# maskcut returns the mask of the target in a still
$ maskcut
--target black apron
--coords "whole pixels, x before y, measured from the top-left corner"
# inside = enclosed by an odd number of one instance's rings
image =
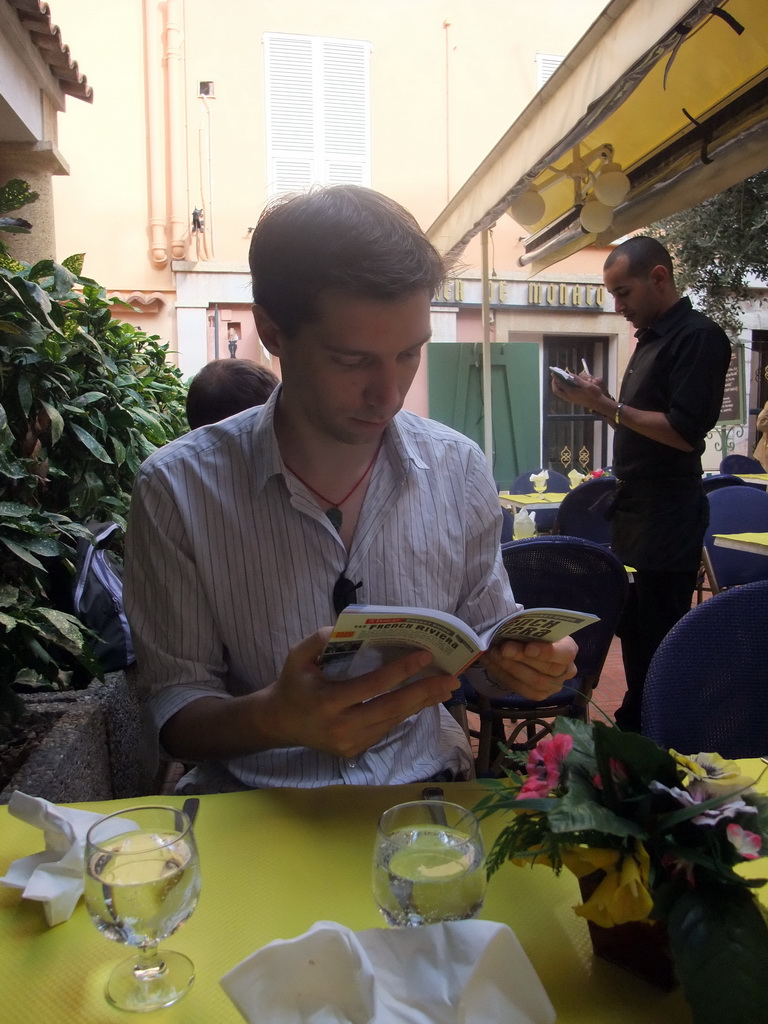
[[[703,539],[709,520],[709,505],[699,477],[661,479],[620,480],[607,517],[611,519],[612,550],[626,564],[640,571],[684,572],[697,570],[700,565]]]

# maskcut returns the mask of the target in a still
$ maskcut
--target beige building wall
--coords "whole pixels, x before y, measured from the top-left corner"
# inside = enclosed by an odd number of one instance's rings
[[[179,109],[184,119],[186,215],[201,201],[212,179],[214,249],[217,260],[243,259],[248,227],[266,201],[263,33],[276,32],[366,40],[371,43],[372,186],[400,200],[427,226],[536,92],[536,52],[566,54],[604,6],[602,0],[542,0],[534,6],[518,0],[389,0],[385,3],[350,0],[227,0],[217,7],[206,0],[110,0],[56,0],[55,18],[88,71],[97,98],[91,109],[73,110],[62,128],[62,144],[71,142],[71,179],[56,186],[63,205],[57,216],[66,243],[74,244],[78,231],[77,208],[90,207],[88,230],[99,243],[119,231],[122,242],[93,253],[94,270],[104,268],[104,276],[121,278],[146,247],[148,134],[157,129],[159,110],[143,100],[157,70],[146,66],[160,56],[166,73],[181,72],[183,93]],[[196,94],[199,81],[214,81],[215,99],[203,103]],[[212,147],[209,167],[206,136],[210,128]]]
[[[518,0],[389,0],[385,3],[290,0],[229,0],[217,6],[203,0],[56,0],[55,18],[88,72],[96,98],[93,106],[73,109],[60,130],[71,168],[70,177],[55,181],[57,256],[86,251],[86,272],[142,310],[128,317],[165,335],[180,320],[174,309],[177,282],[170,242],[180,242],[185,263],[177,271],[188,276],[199,252],[190,230],[192,209],[205,206],[208,263],[245,266],[249,232],[267,199],[263,35],[272,32],[364,40],[371,43],[371,186],[401,201],[427,227],[537,90],[535,53],[566,54],[603,7],[602,0],[544,0],[533,6]],[[179,347],[181,364],[195,370],[205,352],[199,333],[203,320],[210,336],[210,317],[194,305],[182,305],[185,331],[167,339]],[[496,259],[504,272],[516,269],[518,227],[511,220],[496,232]],[[198,98],[199,82],[213,82],[215,99]],[[163,263],[152,246],[162,234],[169,258]],[[208,292],[208,301],[233,304],[233,296]],[[240,281],[233,289],[243,306],[249,298]]]
[[[225,0],[219,5],[193,0],[56,0],[55,19],[88,73],[96,97],[92,106],[73,105],[59,131],[72,174],[54,181],[57,258],[85,251],[85,272],[135,307],[121,316],[169,342],[184,373],[192,374],[210,358],[229,356],[228,337],[237,336],[237,354],[273,365],[253,327],[246,259],[250,232],[268,198],[264,35],[271,33],[356,40],[370,43],[370,185],[410,208],[423,227],[428,227],[538,90],[536,54],[566,55],[603,9],[605,0],[473,0]],[[624,321],[611,313],[611,302],[598,314],[546,305],[495,310],[492,340],[539,342],[548,334],[595,335],[610,338],[609,370],[613,386],[626,360],[629,339]],[[526,278],[517,261],[524,229],[504,216],[491,234],[491,258],[496,277],[513,282]],[[455,314],[444,306],[440,315],[444,341],[479,342],[482,338],[479,307],[457,305]],[[599,283],[605,251],[585,250],[551,269],[557,281]],[[426,415],[428,409],[427,367],[423,364],[407,400],[409,409]],[[480,277],[480,240],[472,242],[455,271],[469,280]],[[203,209],[205,233],[191,231],[195,209]],[[200,82],[209,83],[214,96],[200,98]]]

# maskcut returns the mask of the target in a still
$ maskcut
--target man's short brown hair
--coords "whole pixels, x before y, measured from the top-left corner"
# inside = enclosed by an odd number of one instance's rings
[[[318,295],[329,288],[351,296],[384,301],[401,299],[423,289],[431,295],[443,280],[446,269],[443,259],[425,235],[413,216],[396,202],[372,190],[358,186],[340,185],[317,188],[308,193],[280,198],[263,212],[253,233],[249,253],[254,303],[260,305],[284,334],[291,338],[301,325],[314,320]]]

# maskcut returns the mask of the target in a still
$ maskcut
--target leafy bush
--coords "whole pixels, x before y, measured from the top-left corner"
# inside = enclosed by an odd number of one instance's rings
[[[0,262],[0,734],[15,716],[14,692],[21,688],[83,686],[97,673],[82,626],[66,611],[76,538],[87,534],[82,524],[89,520],[114,520],[124,526],[135,472],[146,456],[187,429],[184,411],[185,387],[179,370],[167,362],[168,346],[133,326],[113,318],[112,310],[121,300],[108,299],[97,283],[81,276],[82,256],[58,264],[46,259],[32,266],[8,259]]]

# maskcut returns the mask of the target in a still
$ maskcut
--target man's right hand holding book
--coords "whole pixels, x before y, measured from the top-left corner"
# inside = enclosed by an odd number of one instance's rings
[[[331,631],[324,628],[301,641],[289,653],[279,678],[272,684],[257,692],[226,700],[206,696],[185,706],[165,724],[162,734],[163,745],[179,758],[194,750],[194,758],[229,757],[281,747],[304,746],[340,757],[350,757],[382,740],[394,727],[423,709],[447,701],[459,682],[448,675],[434,675],[401,685],[429,664],[432,656],[419,650],[362,676],[340,682],[326,678],[317,664]],[[507,641],[490,649],[479,660],[495,687],[538,701],[561,689],[565,681],[576,674],[574,659],[578,647],[571,637],[552,643]]]

